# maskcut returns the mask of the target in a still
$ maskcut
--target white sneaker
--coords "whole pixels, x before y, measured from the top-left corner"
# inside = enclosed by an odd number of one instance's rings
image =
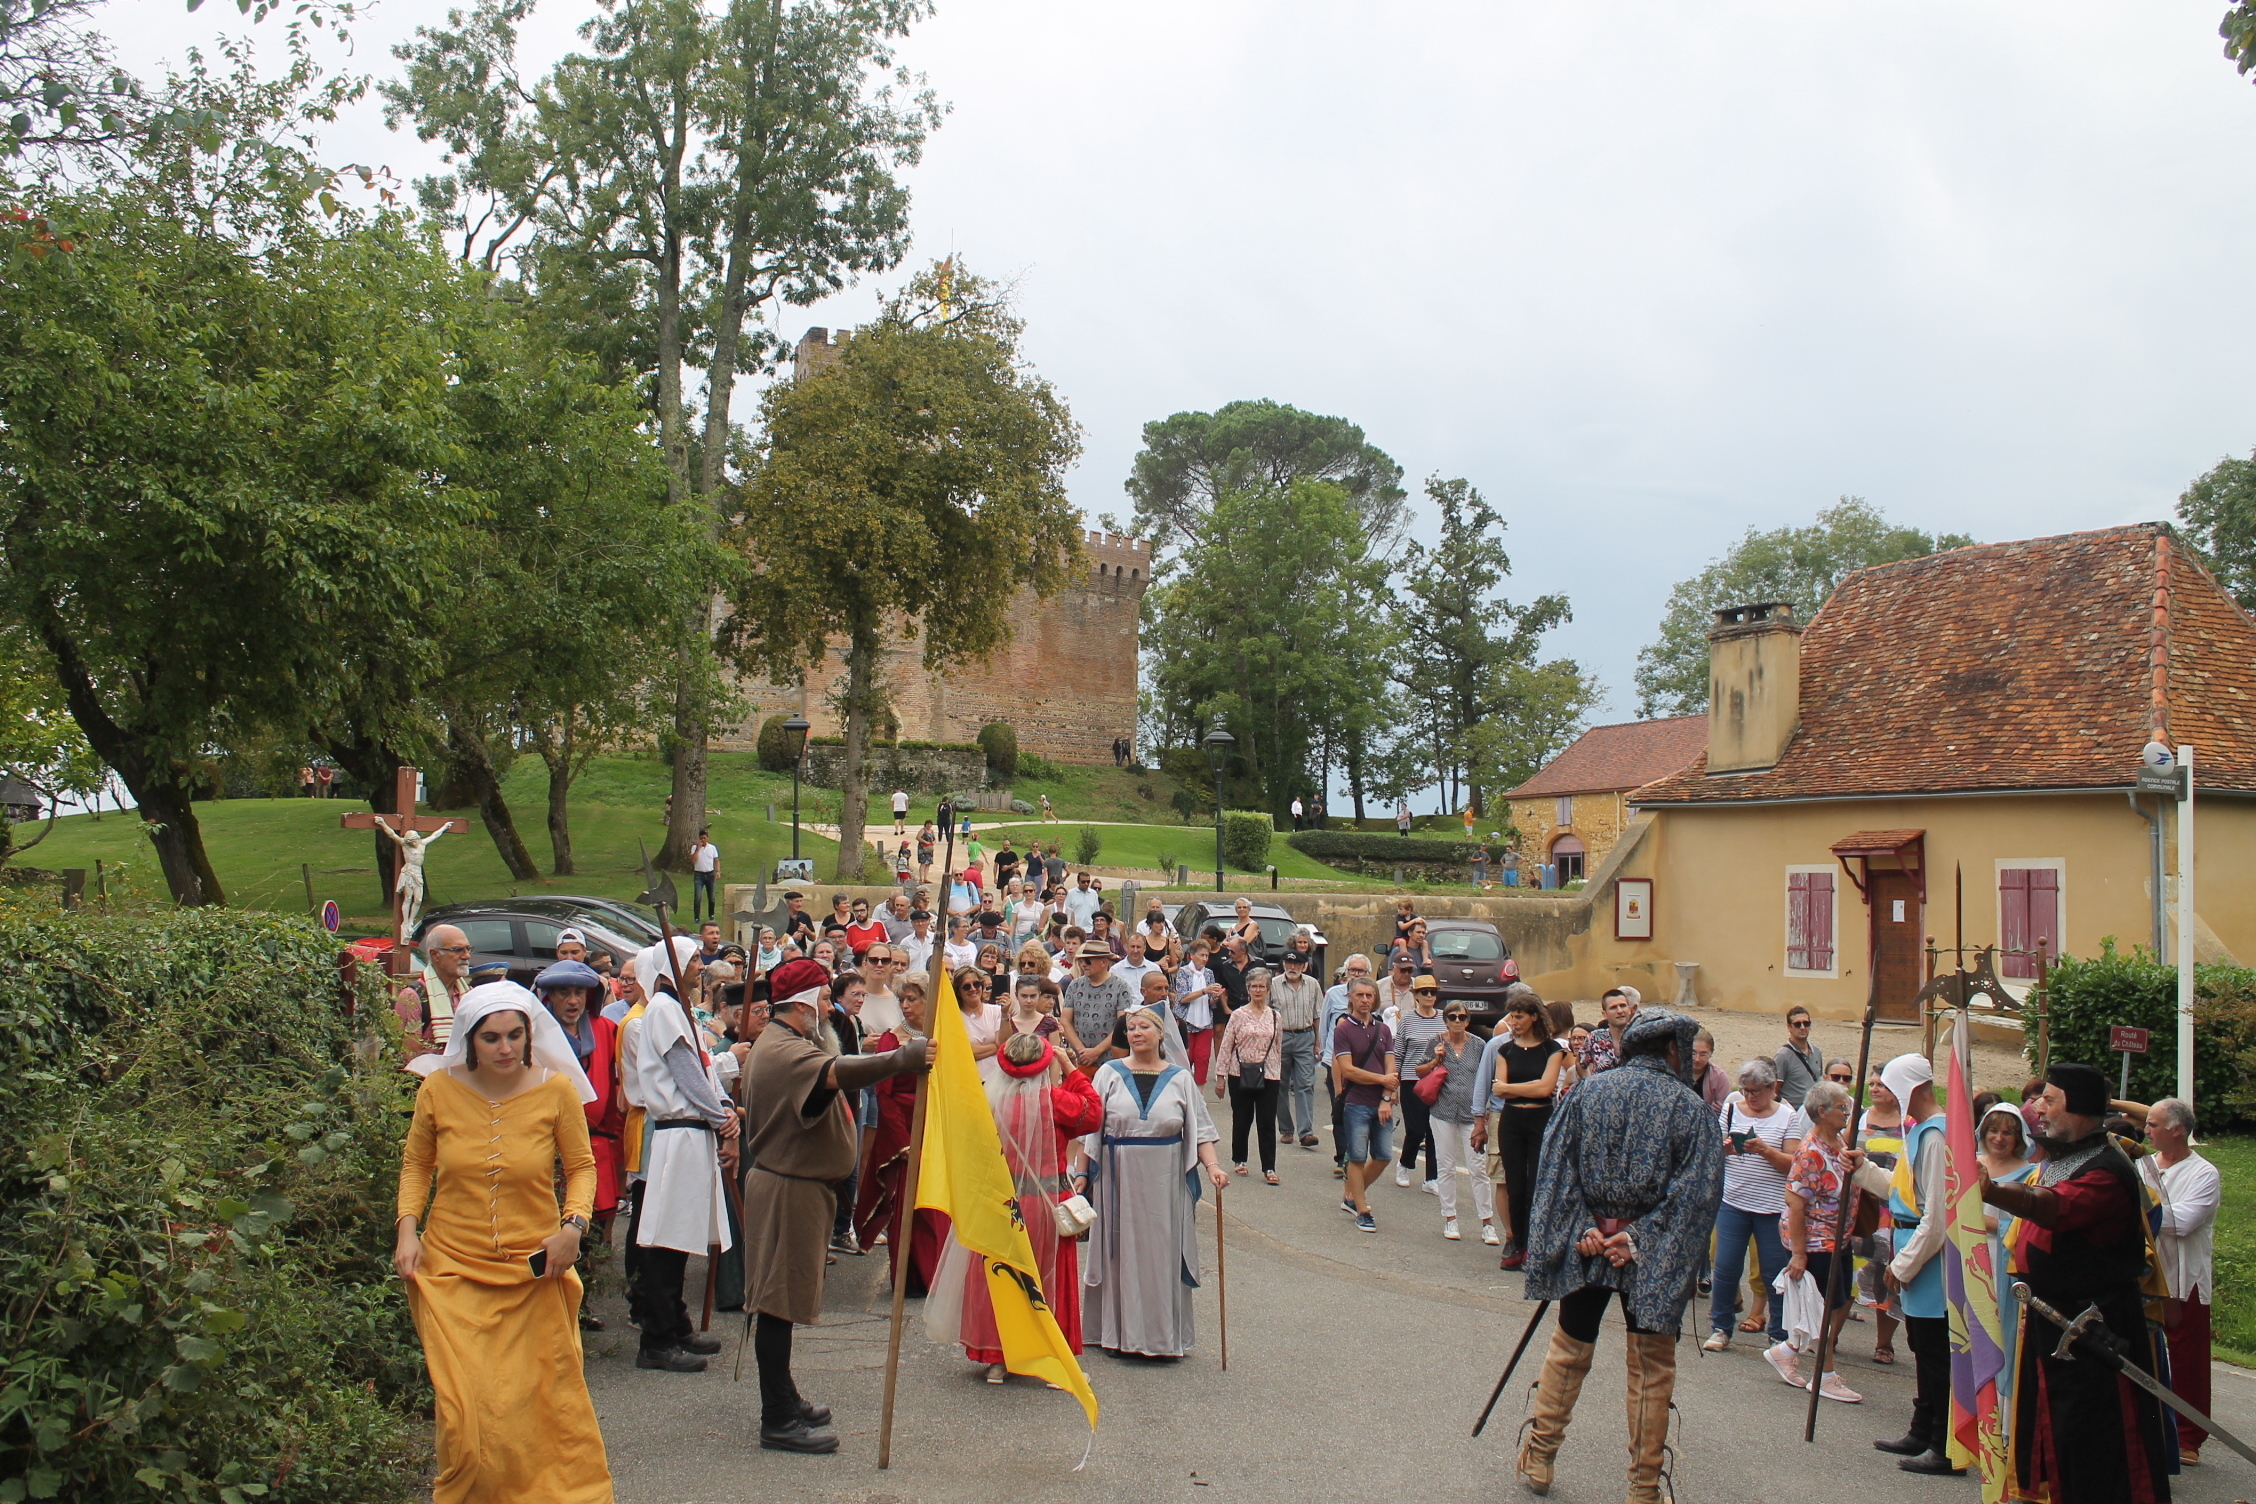
[[[1438,1181],[1429,1179],[1424,1181],[1421,1188],[1426,1194],[1438,1196]]]
[[[1782,1382],[1790,1386],[1800,1388],[1805,1387],[1798,1371],[1799,1354],[1786,1343],[1781,1342],[1773,1345],[1765,1350],[1764,1357],[1779,1375]]]
[[[1836,1371],[1823,1376],[1820,1392],[1824,1398],[1848,1404],[1860,1403],[1863,1397],[1858,1393],[1849,1389],[1841,1379]]]
[[[1717,1329],[1712,1331],[1702,1345],[1702,1351],[1712,1353],[1722,1352],[1730,1347],[1732,1338],[1729,1330]]]
[[[1398,1187],[1408,1188],[1411,1184],[1410,1173],[1407,1168],[1398,1164],[1395,1173],[1395,1182]]]
[[[1485,1244],[1492,1246],[1500,1245],[1500,1237],[1492,1222],[1483,1221],[1481,1232],[1481,1241]]]
[[[1450,1217],[1445,1219],[1442,1235],[1446,1240],[1456,1241],[1461,1240],[1458,1218]]]

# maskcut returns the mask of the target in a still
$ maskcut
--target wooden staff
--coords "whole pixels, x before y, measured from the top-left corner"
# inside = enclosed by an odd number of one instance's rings
[[[1223,1230],[1223,1199],[1221,1187],[1216,1187],[1215,1192],[1217,1271],[1221,1364],[1222,1371],[1227,1372],[1228,1365],[1226,1249]]]
[[[1834,1247],[1820,1319],[1815,1368],[1810,1382],[1810,1398],[1805,1423],[1805,1442],[1812,1442],[1833,1328],[1831,1317],[1834,1295],[1849,1263],[1847,1244],[1851,1213],[1856,1201],[1853,1180],[1845,1177],[1836,1217]],[[1878,1007],[1878,983],[1876,967],[1869,983],[1854,1087],[1847,1148],[1853,1150],[1864,1110],[1865,1089],[1872,1037]]]
[[[889,1469],[900,1352],[905,1320],[906,1283],[912,1261],[917,1192],[927,1114],[929,1068],[916,1079],[911,1135],[900,1200],[897,1204],[898,1230],[888,1251],[893,1257],[893,1282],[889,1338],[878,1450],[878,1467]],[[935,1017],[940,1003],[940,986],[945,964],[947,897],[952,888],[955,821],[952,814],[945,835],[940,927],[935,933],[928,974],[926,1035],[936,1050],[938,1039]]]

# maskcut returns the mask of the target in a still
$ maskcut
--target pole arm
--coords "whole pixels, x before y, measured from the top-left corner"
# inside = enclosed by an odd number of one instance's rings
[[[1851,1214],[1857,1195],[1852,1178],[1843,1187],[1835,1222],[1834,1243],[1835,1255],[1829,1262],[1827,1288],[1820,1321],[1817,1357],[1804,1429],[1804,1443],[1813,1442],[1823,1377],[1830,1347],[1832,1302],[1848,1260],[1841,1256],[1845,1251]],[[1877,970],[1868,978],[1868,997],[1862,1026],[1859,1055],[1852,1095],[1852,1113],[1847,1129],[1848,1147],[1853,1149],[1864,1112],[1867,1075],[1878,1003]]]

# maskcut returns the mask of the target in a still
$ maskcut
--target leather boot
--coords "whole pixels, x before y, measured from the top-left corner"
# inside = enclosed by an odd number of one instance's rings
[[[1555,1327],[1540,1376],[1530,1422],[1529,1434],[1518,1459],[1517,1469],[1530,1491],[1540,1496],[1548,1493],[1553,1477],[1553,1464],[1594,1356],[1595,1343],[1578,1341]]]
[[[1630,1333],[1627,1338],[1628,1499],[1630,1504],[1659,1504],[1663,1497],[1660,1487],[1676,1369],[1675,1335]]]

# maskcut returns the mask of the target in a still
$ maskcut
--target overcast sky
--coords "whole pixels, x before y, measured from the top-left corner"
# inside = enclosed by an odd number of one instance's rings
[[[1596,670],[1611,694],[1602,720],[1634,713],[1630,674],[1669,589],[1749,527],[1802,522],[1840,493],[1862,495],[1902,522],[1995,540],[2166,517],[2186,482],[2227,452],[2256,449],[2256,373],[2236,311],[2256,242],[2256,91],[2219,54],[2220,0],[1904,0],[1884,7],[1793,3],[1588,4],[947,0],[903,52],[954,110],[912,176],[918,260],[959,251],[976,271],[1018,279],[1031,356],[1087,429],[1073,496],[1089,516],[1128,510],[1121,484],[1146,420],[1262,397],[1352,418],[1409,473],[1469,477],[1509,520],[1515,596],[1565,591],[1576,617],[1552,642]],[[117,0],[105,22],[137,66],[242,21],[223,0],[190,17],[179,0]],[[436,159],[365,109],[336,128],[329,154],[419,175]],[[359,67],[390,70],[389,46],[443,6],[380,0],[355,28]],[[545,0],[526,52],[552,57],[589,9],[586,0]],[[787,332],[865,319],[877,287],[784,315]]]

